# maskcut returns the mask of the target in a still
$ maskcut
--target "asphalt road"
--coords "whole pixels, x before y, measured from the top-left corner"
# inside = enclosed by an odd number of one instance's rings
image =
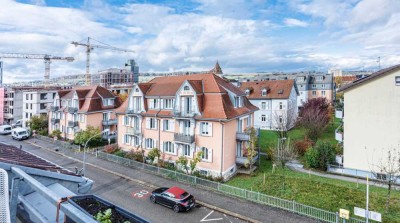
[[[159,223],[176,222],[189,222],[232,223],[245,222],[241,220],[207,208],[199,206],[188,212],[175,213],[170,209],[163,206],[154,204],[150,202],[149,197],[152,188],[147,187],[130,180],[118,176],[89,165],[87,165],[87,177],[95,181],[93,188],[90,192],[121,206],[126,209],[135,213],[147,219],[151,222]],[[56,164],[73,171],[75,167],[82,168],[82,163],[66,157],[44,150],[22,141],[21,142],[12,140],[10,136],[6,136],[0,135],[0,142],[5,143],[19,147],[21,145],[24,150],[37,155]],[[192,195],[196,198],[196,193]]]

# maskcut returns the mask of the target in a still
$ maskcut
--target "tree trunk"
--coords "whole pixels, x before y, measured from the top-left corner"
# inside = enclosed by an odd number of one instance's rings
[[[390,203],[390,198],[392,183],[390,182],[389,181],[388,186],[387,200],[386,203],[386,212],[388,212]]]

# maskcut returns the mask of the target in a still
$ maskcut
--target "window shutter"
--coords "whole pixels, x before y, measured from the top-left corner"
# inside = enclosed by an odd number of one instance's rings
[[[208,132],[209,134],[207,135],[212,136],[213,134],[213,123],[211,122],[210,121],[208,125],[209,127]]]
[[[195,150],[195,148],[192,144],[190,147],[190,157],[193,158],[194,156],[193,157]]]
[[[179,151],[178,152],[179,156],[182,156],[183,152],[183,147],[181,146],[179,146]]]
[[[170,120],[169,124],[170,122],[170,130],[174,132],[175,130],[175,121],[174,120]]]
[[[183,122],[181,121],[179,121],[179,133],[181,133],[182,135],[183,131]]]
[[[196,125],[196,133],[197,135],[201,135],[201,122],[197,122]]]
[[[208,150],[208,161],[213,162],[213,151],[210,147]]]
[[[164,153],[164,141],[160,141],[160,148],[159,148],[162,153]]]
[[[159,120],[155,118],[154,117],[155,123],[155,129],[158,129],[158,124]]]
[[[160,130],[164,131],[165,130],[165,126],[164,125],[166,120],[164,120],[160,119]]]
[[[158,144],[158,140],[154,140],[154,143],[153,148],[159,148]]]
[[[150,118],[147,117],[146,120],[146,128],[149,129],[150,127]]]
[[[164,100],[165,99],[160,99],[159,109],[164,108],[164,102],[163,104]]]

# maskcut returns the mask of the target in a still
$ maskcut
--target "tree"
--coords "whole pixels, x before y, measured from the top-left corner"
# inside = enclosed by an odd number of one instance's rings
[[[286,180],[285,171],[287,163],[295,159],[296,159],[297,155],[294,147],[289,138],[287,139],[281,138],[283,139],[279,139],[278,143],[274,151],[274,159],[273,161],[276,166],[281,167],[282,171],[283,186],[283,190],[285,190],[285,178]]]
[[[188,159],[188,158],[182,155],[183,156],[180,156],[176,162],[177,164],[182,166],[185,170],[187,174],[189,174]]]
[[[88,126],[85,130],[77,132],[74,139],[75,144],[81,145],[85,145],[86,142],[91,138],[93,138],[88,142],[88,146],[90,147],[94,147],[100,145],[102,142],[101,132],[99,128],[96,128],[92,126]]]
[[[52,137],[57,137],[57,139],[61,139],[61,131],[57,129],[55,129],[55,131],[54,129],[50,135]]]
[[[393,186],[400,177],[400,150],[397,148],[392,148],[387,150],[387,152],[386,156],[382,157],[380,161],[376,164],[371,172],[373,172],[374,177],[380,180],[379,182],[387,186],[388,192],[387,190],[386,207],[386,211],[387,213],[390,205],[390,201],[391,191]],[[377,172],[375,171],[379,171],[379,173]]]
[[[305,128],[306,134],[307,137],[315,142],[321,135],[324,131],[330,119],[329,110],[329,105],[326,98],[314,98],[309,100],[304,104],[299,114],[298,124]]]
[[[48,133],[48,119],[46,115],[44,115],[36,116],[36,115],[31,117],[27,124],[29,124],[28,125],[32,131],[35,131],[42,135],[47,135]]]
[[[120,98],[123,103],[126,99],[127,99],[129,95],[128,94],[124,92],[125,93],[121,93],[117,95],[120,97]]]
[[[258,137],[257,130],[253,127],[249,127],[251,128],[246,128],[245,131],[248,135],[249,133],[249,138],[247,150],[247,162],[245,163],[245,167],[250,169],[250,173],[252,170],[253,163],[253,159],[257,154],[256,148],[257,150]]]
[[[204,152],[200,151],[196,153],[193,159],[189,159],[186,157],[182,155],[183,156],[180,156],[176,162],[178,164],[182,166],[185,170],[187,174],[193,174],[194,171],[198,163],[201,161],[203,153]]]
[[[273,125],[276,125],[277,129],[276,133],[278,134],[278,138],[288,138],[288,131],[292,128],[293,128],[296,122],[296,118],[295,113],[289,110],[288,111],[284,110],[280,111],[275,111],[273,115]]]
[[[189,161],[189,165],[190,167],[191,173],[193,173],[198,163],[201,161],[203,153],[202,151],[198,151],[195,155],[195,157]]]
[[[147,156],[150,160],[152,165],[154,162],[155,158],[157,158],[157,164],[159,163],[159,159],[161,154],[159,149],[157,148],[153,148],[147,155]]]
[[[336,151],[334,146],[327,142],[318,142],[316,146],[309,149],[307,151],[305,154],[305,159],[307,166],[318,169],[326,171],[329,164],[333,163],[335,160]]]

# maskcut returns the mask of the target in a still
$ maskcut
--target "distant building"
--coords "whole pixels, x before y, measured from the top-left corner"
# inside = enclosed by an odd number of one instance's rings
[[[18,120],[22,119],[23,96],[23,92],[17,88],[5,88],[4,95],[4,108],[3,113],[4,111],[4,120],[3,124],[11,124]]]
[[[134,82],[135,83],[138,83],[139,69],[139,67],[135,61],[136,60],[128,60],[126,64],[124,69],[114,68],[107,69],[102,71],[99,71],[100,82],[100,86],[107,88],[111,86],[112,85],[128,85],[132,86]]]
[[[328,70],[328,74],[331,74],[335,77],[343,76],[342,70],[337,68],[332,68]]]
[[[254,113],[254,127],[269,130],[275,130],[290,129],[294,126],[298,111],[297,102],[298,91],[294,80],[272,80],[270,81],[244,82],[240,84],[240,89],[244,91],[247,97],[253,105],[257,106],[260,109]]]
[[[33,116],[47,116],[49,110],[52,103],[53,103],[57,90],[55,89],[33,89],[35,90],[31,90],[23,91],[22,104],[23,104],[22,109],[22,113],[23,127],[27,127],[26,124],[32,117]]]
[[[3,63],[4,62],[0,61],[0,86],[4,85],[3,84]]]
[[[376,72],[365,78],[357,80],[339,89],[344,95],[344,124],[343,128],[344,162],[344,168],[361,170],[357,173],[366,172],[373,172],[380,173],[380,169],[376,167],[382,163],[387,162],[388,150],[394,148],[399,149],[400,137],[400,64]]]

